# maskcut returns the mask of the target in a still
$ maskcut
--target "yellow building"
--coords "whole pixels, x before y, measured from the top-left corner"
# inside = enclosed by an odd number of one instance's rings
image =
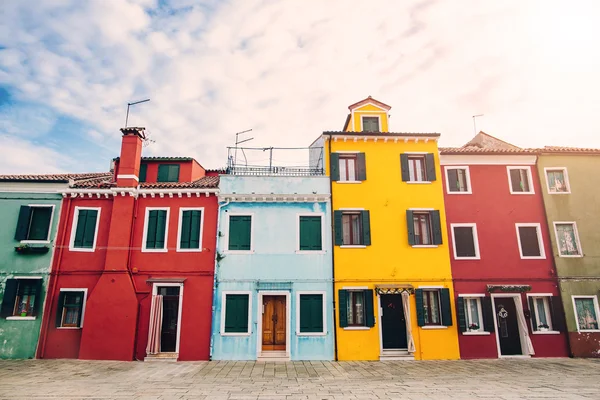
[[[459,353],[454,301],[445,217],[443,193],[437,143],[439,133],[392,133],[388,131],[389,106],[370,97],[351,106],[343,131],[323,133],[311,146],[324,148],[326,172],[332,179],[332,204],[335,234],[334,261],[337,355],[339,360],[418,359],[459,359]]]

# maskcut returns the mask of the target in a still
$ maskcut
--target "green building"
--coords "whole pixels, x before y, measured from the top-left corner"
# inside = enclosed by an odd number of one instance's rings
[[[543,196],[551,239],[553,252],[565,313],[571,351],[574,357],[600,357],[600,312],[598,300],[600,293],[600,176],[600,150],[557,147],[546,147],[541,150],[537,166],[542,185]]]

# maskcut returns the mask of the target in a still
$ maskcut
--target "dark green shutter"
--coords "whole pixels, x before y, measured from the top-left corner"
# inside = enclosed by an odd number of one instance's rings
[[[251,216],[230,216],[229,221],[229,250],[251,250]]]
[[[491,297],[486,296],[481,298],[482,313],[484,330],[488,332],[495,332],[494,322],[495,314],[492,306]]]
[[[407,223],[408,241],[409,245],[415,245],[415,239],[414,224],[413,211],[407,209],[406,214]]]
[[[562,301],[560,296],[553,296],[549,298],[552,322],[552,329],[555,331],[566,332],[566,326],[565,315],[563,309]]]
[[[465,312],[464,302],[464,298],[460,297],[458,297],[456,302],[457,306],[457,314],[458,324],[460,332],[466,332],[467,330],[467,324]]]
[[[56,323],[56,327],[61,327],[62,323],[62,317],[64,304],[64,300],[66,295],[66,292],[61,291],[59,292],[57,308],[55,318]]]
[[[180,165],[170,165],[168,169],[168,182],[178,182],[179,180]]]
[[[29,230],[29,226],[31,215],[31,207],[27,206],[21,206],[20,209],[15,235],[15,240],[19,241],[27,239]]]
[[[367,179],[366,176],[366,158],[365,153],[358,153],[357,156],[357,165],[358,169],[357,180],[361,181],[365,181]]]
[[[317,216],[301,216],[299,220],[299,250],[322,250],[322,240],[321,217]]]
[[[244,333],[248,332],[248,312],[249,296],[246,294],[226,294],[225,315],[225,320],[224,327],[226,333]]]
[[[159,165],[158,167],[157,182],[167,182],[168,180],[168,165]]]
[[[423,299],[423,290],[421,289],[416,289],[415,292],[416,309],[417,319],[418,326],[424,326],[425,324],[424,312]]]
[[[0,318],[5,318],[13,315],[13,314],[18,286],[18,280],[14,279],[7,279],[5,283],[5,291],[4,289],[2,304],[0,310]]]
[[[425,155],[426,169],[426,177],[428,181],[435,181],[436,179],[436,168],[434,155],[433,153],[429,153]]]
[[[158,177],[157,182],[178,182],[179,178],[180,166],[177,164],[162,164],[158,166]]]
[[[331,153],[330,156],[330,177],[332,181],[339,181],[340,177],[339,170],[339,154],[335,153]]]
[[[408,156],[407,154],[401,154],[400,157],[401,165],[401,169],[402,181],[409,181],[410,179],[409,167]]]
[[[79,308],[77,322],[77,326],[80,327],[81,327],[81,320],[83,312],[83,304],[85,292],[77,292],[80,299],[79,304]]]
[[[368,210],[362,210],[361,213],[362,224],[363,244],[367,246],[371,244],[371,240],[370,219],[370,215]]]
[[[41,279],[36,279],[33,287],[34,303],[32,310],[32,316],[37,316],[39,315],[41,306],[43,302],[42,295],[42,286],[43,280]]]
[[[88,210],[78,210],[77,221],[75,236],[73,246],[77,248],[81,248],[84,247],[84,242],[86,227],[87,220]]]
[[[375,327],[374,308],[374,292],[371,288],[367,290],[364,290],[365,304],[365,318],[366,326],[371,327]]]
[[[538,330],[536,317],[534,300],[533,296],[528,298],[528,303],[530,315],[531,324],[533,332]]]
[[[339,295],[338,303],[339,319],[339,326],[343,328],[348,326],[347,311],[348,294],[346,290],[340,290],[338,291]]]
[[[142,164],[140,165],[139,176],[139,182],[141,183],[146,182],[147,178],[147,164]]]
[[[442,244],[442,234],[441,227],[440,214],[439,210],[434,210],[430,212],[431,222],[432,222],[433,238],[433,244],[438,245]]]
[[[192,210],[191,213],[190,229],[190,233],[189,238],[190,236],[189,244],[190,248],[199,249],[200,245],[200,242],[202,211],[198,210]]]
[[[156,227],[155,248],[161,249],[165,248],[165,242],[166,220],[166,210],[155,210],[156,214],[157,212]]]
[[[47,240],[49,234],[50,222],[52,215],[53,207],[33,207],[31,211],[31,217],[29,231],[27,237],[28,240]]]
[[[85,225],[84,230],[82,247],[87,248],[93,248],[94,240],[96,232],[96,227],[98,211],[96,210],[87,210],[85,221]]]
[[[180,230],[181,228],[180,243],[180,248],[185,249],[190,249],[191,221],[191,211],[182,211],[182,220]]]
[[[154,210],[150,210],[148,214],[148,219],[146,239],[146,248],[152,249],[156,247],[156,238],[157,212]]]
[[[450,296],[450,292],[448,288],[442,288],[440,291],[441,314],[442,318],[442,325],[447,326],[453,326],[452,319],[451,303]]]
[[[323,332],[323,296],[319,294],[300,294],[300,333],[314,333]]]
[[[334,227],[335,241],[335,245],[343,245],[343,232],[342,215],[342,211],[334,211]]]
[[[459,191],[458,170],[456,169],[448,169],[447,171],[448,187],[450,192],[457,192]]]

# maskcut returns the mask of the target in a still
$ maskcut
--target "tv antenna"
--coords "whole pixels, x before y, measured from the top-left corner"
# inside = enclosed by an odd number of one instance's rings
[[[249,130],[242,131],[235,134],[236,138],[235,142],[234,161],[234,166],[236,165],[237,161],[237,149],[239,144],[247,142],[252,140],[255,138],[249,138],[241,140],[239,140],[239,136],[241,135],[252,131],[252,129],[247,129]],[[245,153],[243,149],[241,149],[243,155],[245,160],[246,166],[247,164],[247,159]]]
[[[476,120],[477,117],[481,117],[485,115],[483,114],[472,115],[473,120],[474,130],[475,135],[477,135]]]
[[[127,112],[126,114],[125,129],[128,125],[128,119],[130,106],[135,105],[146,102],[150,101],[150,99],[145,99],[140,101],[134,102],[128,102],[127,105]]]

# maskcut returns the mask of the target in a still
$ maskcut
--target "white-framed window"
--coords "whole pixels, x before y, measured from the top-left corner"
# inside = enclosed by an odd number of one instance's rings
[[[375,115],[366,115],[361,117],[361,127],[363,132],[380,132],[380,120],[379,116]]]
[[[530,320],[532,332],[536,333],[553,332],[552,309],[552,298],[551,294],[546,294],[528,293],[527,295],[530,314]]]
[[[253,218],[253,213],[228,213],[227,230],[227,236],[226,240],[227,246],[227,252],[234,253],[251,253],[254,251],[253,244],[253,233],[254,229]]]
[[[423,310],[424,326],[442,326],[441,303],[440,297],[440,293],[441,289],[423,289]]]
[[[323,241],[323,225],[324,213],[303,213],[301,214],[297,214],[297,242],[296,251],[301,253],[305,252],[309,253],[320,252],[324,252]]]
[[[58,328],[67,329],[81,329],[83,326],[85,311],[85,307],[87,299],[87,288],[61,288],[59,294],[57,307],[56,326]]]
[[[19,216],[15,235],[15,239],[23,243],[49,243],[54,211],[54,204],[29,204],[20,207]]]
[[[458,223],[454,224],[451,224],[451,231],[453,244],[454,258],[457,260],[479,260],[480,258],[478,239],[477,231],[477,227],[475,223]]]
[[[248,291],[223,291],[222,296],[221,323],[221,335],[226,336],[246,336],[250,335],[251,331],[252,292]]]
[[[519,249],[521,259],[546,259],[540,223],[515,223]]]
[[[296,333],[300,336],[321,336],[326,334],[326,304],[325,299],[326,295],[326,291],[298,291],[296,303]]]
[[[74,209],[74,215],[71,230],[71,234],[69,248],[70,251],[88,252],[94,252],[96,247],[99,223],[101,214],[101,207],[82,207],[76,206]]]
[[[426,160],[426,156],[417,154],[408,154],[409,177],[411,182],[425,182],[429,181],[427,177]]]
[[[472,191],[470,177],[470,171],[468,166],[445,166],[446,180],[446,189],[448,194],[472,194]]]
[[[353,182],[358,181],[358,154],[346,153],[339,153],[339,181],[346,182]]]
[[[509,189],[511,194],[535,194],[534,189],[531,170],[530,166],[507,166]]]
[[[567,168],[563,167],[545,167],[544,170],[547,185],[548,193],[551,194],[570,194],[570,188],[567,170]]]
[[[599,332],[600,330],[599,320],[600,316],[600,311],[597,296],[578,296],[572,296],[578,332]]]
[[[0,318],[5,318],[8,320],[35,320],[43,303],[42,292],[42,287],[43,281],[42,277],[32,276],[15,276],[6,280],[0,308]]]
[[[483,332],[483,320],[481,302],[481,297],[463,297],[464,310],[466,322],[467,332]]]
[[[366,326],[365,308],[365,304],[366,298],[364,290],[348,290],[347,293],[347,327],[361,327]]]
[[[582,257],[583,255],[577,229],[576,223],[572,221],[564,222],[553,222],[555,234],[559,255],[561,257]]]
[[[179,210],[178,235],[177,240],[177,252],[201,252],[202,250],[203,227],[204,223],[204,207],[181,207]]]
[[[170,219],[170,207],[146,207],[145,214],[144,227],[142,243],[142,252],[168,252],[168,227]]]

